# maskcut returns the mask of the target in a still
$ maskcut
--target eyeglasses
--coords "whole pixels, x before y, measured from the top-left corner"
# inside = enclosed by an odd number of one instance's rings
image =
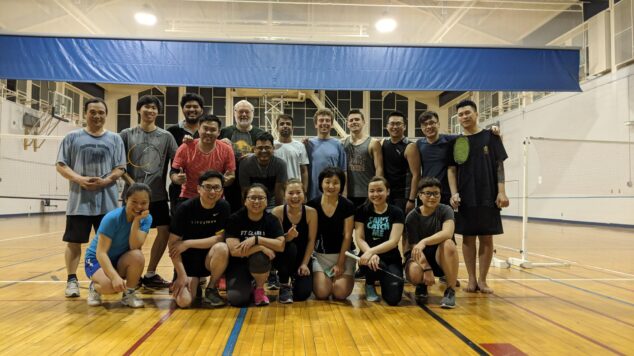
[[[247,196],[246,199],[252,202],[265,201],[267,199],[266,196]]]
[[[216,185],[202,184],[204,185],[199,185],[207,192],[219,192],[223,190],[223,189],[222,185]]]
[[[434,120],[429,120],[421,124],[421,126],[426,127],[430,126],[434,126],[438,124],[438,122]]]
[[[402,122],[388,122],[388,124],[386,125],[390,126],[399,127],[404,125],[404,123]]]
[[[425,196],[429,198],[433,197],[436,198],[440,197],[441,193],[440,192],[436,192],[424,191],[420,193],[420,194]]]

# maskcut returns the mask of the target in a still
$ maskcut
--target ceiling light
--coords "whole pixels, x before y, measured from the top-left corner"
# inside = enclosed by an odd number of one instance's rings
[[[143,10],[136,13],[135,13],[134,17],[137,23],[147,26],[153,26],[155,25],[157,21],[157,17],[148,8],[144,8]]]
[[[394,19],[390,18],[382,18],[376,22],[375,25],[376,30],[382,33],[385,33],[394,31],[397,26],[397,22]]]

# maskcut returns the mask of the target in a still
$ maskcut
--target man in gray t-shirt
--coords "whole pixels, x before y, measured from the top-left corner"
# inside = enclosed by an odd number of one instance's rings
[[[284,200],[284,184],[287,180],[287,167],[286,162],[279,158],[274,156],[273,136],[268,132],[264,132],[259,134],[256,138],[254,149],[255,154],[240,161],[239,179],[243,197],[250,184],[261,183],[268,189],[269,193],[267,197],[268,202],[267,207],[268,211],[276,205],[281,205]]]
[[[120,133],[130,160],[136,155],[132,151],[135,146],[148,144],[156,149],[159,160],[150,174],[140,167],[136,167],[128,162],[127,172],[124,176],[126,183],[125,191],[132,184],[136,182],[144,183],[150,186],[152,193],[150,207],[150,213],[152,217],[152,228],[157,228],[157,235],[152,247],[147,272],[141,279],[141,283],[146,287],[152,289],[169,288],[169,282],[165,280],[156,273],[157,266],[166,249],[169,237],[170,218],[168,200],[168,195],[166,190],[167,168],[167,162],[173,159],[178,148],[175,139],[168,131],[156,126],[156,119],[162,108],[162,103],[157,97],[150,95],[143,95],[137,102],[136,108],[140,122],[137,127],[125,129]]]
[[[80,297],[80,292],[76,272],[81,255],[81,244],[89,241],[91,227],[96,232],[103,216],[117,207],[118,193],[116,182],[125,171],[125,156],[123,143],[119,135],[105,130],[104,126],[107,115],[107,107],[102,98],[88,99],[84,104],[84,112],[86,124],[85,128],[72,131],[65,136],[59,148],[56,164],[56,171],[69,181],[69,194],[66,215],[66,227],[63,239],[67,244],[65,254],[65,261],[68,277],[65,293],[65,297]]]
[[[298,141],[293,139],[293,119],[290,115],[282,114],[278,116],[276,123],[279,136],[279,141],[274,142],[275,149],[274,154],[286,162],[289,179],[294,178],[300,179],[305,193],[307,192],[308,186],[308,171],[309,159],[304,144]]]
[[[452,208],[440,203],[441,193],[441,183],[438,179],[431,177],[424,177],[418,185],[418,195],[423,204],[412,210],[407,216],[405,222],[405,250],[406,263],[405,270],[407,279],[413,284],[417,285],[415,294],[418,299],[427,297],[427,287],[435,283],[435,276],[441,277],[446,276],[447,288],[441,303],[441,308],[455,308],[455,292],[458,269],[458,256],[455,242],[453,240],[454,226],[454,216]]]

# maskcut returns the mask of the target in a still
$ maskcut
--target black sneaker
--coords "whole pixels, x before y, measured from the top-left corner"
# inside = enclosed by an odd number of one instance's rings
[[[442,299],[440,304],[441,308],[446,309],[451,309],[455,308],[455,291],[451,288],[447,288]]]
[[[418,284],[416,287],[415,292],[415,296],[416,300],[420,300],[428,297],[428,295],[427,286],[423,284]]]
[[[293,298],[292,289],[290,285],[281,285],[279,295],[279,302],[283,304],[288,304],[293,303]]]
[[[153,277],[149,278],[145,277],[145,276],[141,278],[141,282],[144,287],[150,289],[165,289],[170,287],[170,282],[167,281],[163,279],[160,275],[156,274]]]
[[[443,276],[439,278],[439,282],[446,285],[447,283],[447,281],[446,276]],[[456,280],[456,288],[459,288],[460,287],[460,283],[459,280]]]
[[[268,277],[267,286],[269,290],[276,290],[280,289],[280,285],[279,278],[276,272],[277,271],[271,270]]]
[[[226,304],[225,302],[221,297],[218,291],[218,289],[214,288],[206,288],[205,293],[203,301],[208,304],[214,307],[224,306]]]

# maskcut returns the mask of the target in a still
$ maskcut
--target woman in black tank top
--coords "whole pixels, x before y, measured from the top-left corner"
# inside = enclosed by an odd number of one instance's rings
[[[281,303],[291,303],[295,300],[300,301],[306,300],[311,295],[313,285],[311,269],[312,265],[311,259],[315,244],[317,229],[317,213],[315,209],[304,205],[305,198],[302,183],[299,179],[293,178],[286,183],[285,192],[286,205],[276,206],[271,213],[280,220],[285,234],[285,250],[281,253],[286,256],[278,261],[289,261],[287,265],[276,265],[281,285],[279,299]],[[290,283],[292,279],[292,288]]]

